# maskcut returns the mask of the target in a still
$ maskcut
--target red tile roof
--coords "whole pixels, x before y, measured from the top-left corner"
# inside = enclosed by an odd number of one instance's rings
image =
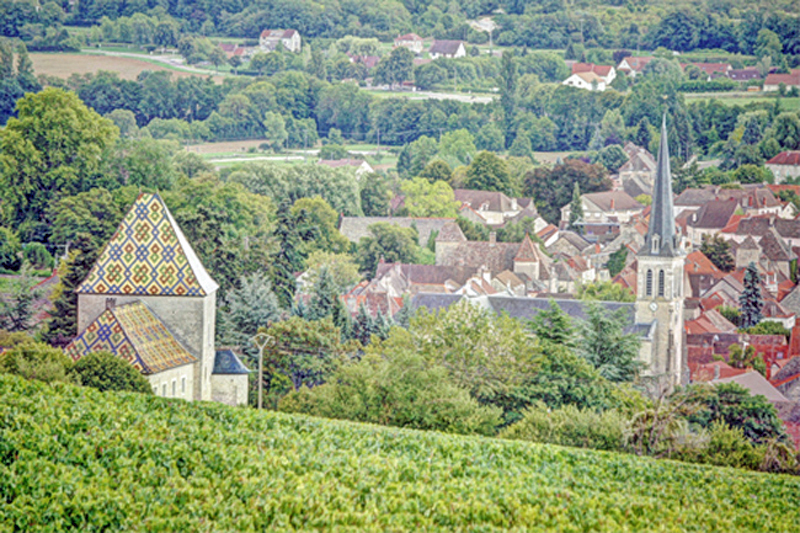
[[[800,165],[800,151],[795,150],[793,151],[785,151],[780,153],[772,158],[766,162],[766,164],[779,165],[787,165],[796,166]]]
[[[780,85],[781,83],[788,86],[800,86],[800,74],[796,74],[768,74],[764,82],[764,85]]]
[[[593,73],[603,77],[608,76],[610,72],[613,67],[608,65],[598,65],[591,63],[579,63],[581,62],[572,64],[572,74],[582,73],[587,72],[593,72]]]
[[[717,277],[721,277],[724,275],[721,270],[714,265],[707,256],[706,257],[700,250],[689,253],[685,260],[684,269],[686,273],[707,274]]]

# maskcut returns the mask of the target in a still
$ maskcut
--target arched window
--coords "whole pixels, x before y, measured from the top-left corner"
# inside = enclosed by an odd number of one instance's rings
[[[648,269],[646,275],[646,296],[652,296],[653,274],[652,270]]]
[[[659,270],[658,289],[658,296],[663,297],[665,294],[665,274],[663,270]]]

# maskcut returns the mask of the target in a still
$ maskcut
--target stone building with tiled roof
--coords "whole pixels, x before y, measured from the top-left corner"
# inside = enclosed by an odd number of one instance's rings
[[[78,297],[78,335],[64,350],[75,360],[93,351],[107,350],[129,361],[147,377],[157,394],[189,400],[209,400],[213,399],[214,371],[216,353],[214,347],[217,284],[207,272],[161,198],[157,194],[141,193],[131,207],[85,279],[76,290]],[[247,375],[238,377],[239,399],[247,400]]]
[[[505,271],[510,271],[529,284],[529,288],[548,289],[551,285],[551,271],[554,263],[527,234],[521,243],[511,243],[497,242],[495,232],[490,233],[490,241],[468,241],[458,225],[453,222],[443,227],[436,240],[436,264],[449,267],[461,267],[485,271],[493,277]]]
[[[765,167],[771,171],[775,179],[775,182],[779,184],[785,181],[789,178],[795,178],[800,176],[800,150],[785,151],[778,154],[765,163]]]

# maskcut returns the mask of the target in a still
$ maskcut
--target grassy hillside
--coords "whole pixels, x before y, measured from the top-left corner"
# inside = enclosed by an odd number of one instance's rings
[[[7,375],[0,380],[0,530],[41,530],[226,531],[316,529],[402,531],[407,530],[646,531],[795,531],[800,517],[800,479],[558,447],[479,438],[468,438],[331,421],[213,405],[200,405],[130,394],[102,394],[90,389],[30,383]]]

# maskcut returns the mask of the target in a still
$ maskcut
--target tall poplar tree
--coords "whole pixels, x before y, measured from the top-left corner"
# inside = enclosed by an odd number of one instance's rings
[[[580,188],[579,183],[576,181],[574,185],[573,194],[570,206],[569,228],[578,233],[583,233],[583,227],[576,224],[583,219],[584,215],[582,207]]]

